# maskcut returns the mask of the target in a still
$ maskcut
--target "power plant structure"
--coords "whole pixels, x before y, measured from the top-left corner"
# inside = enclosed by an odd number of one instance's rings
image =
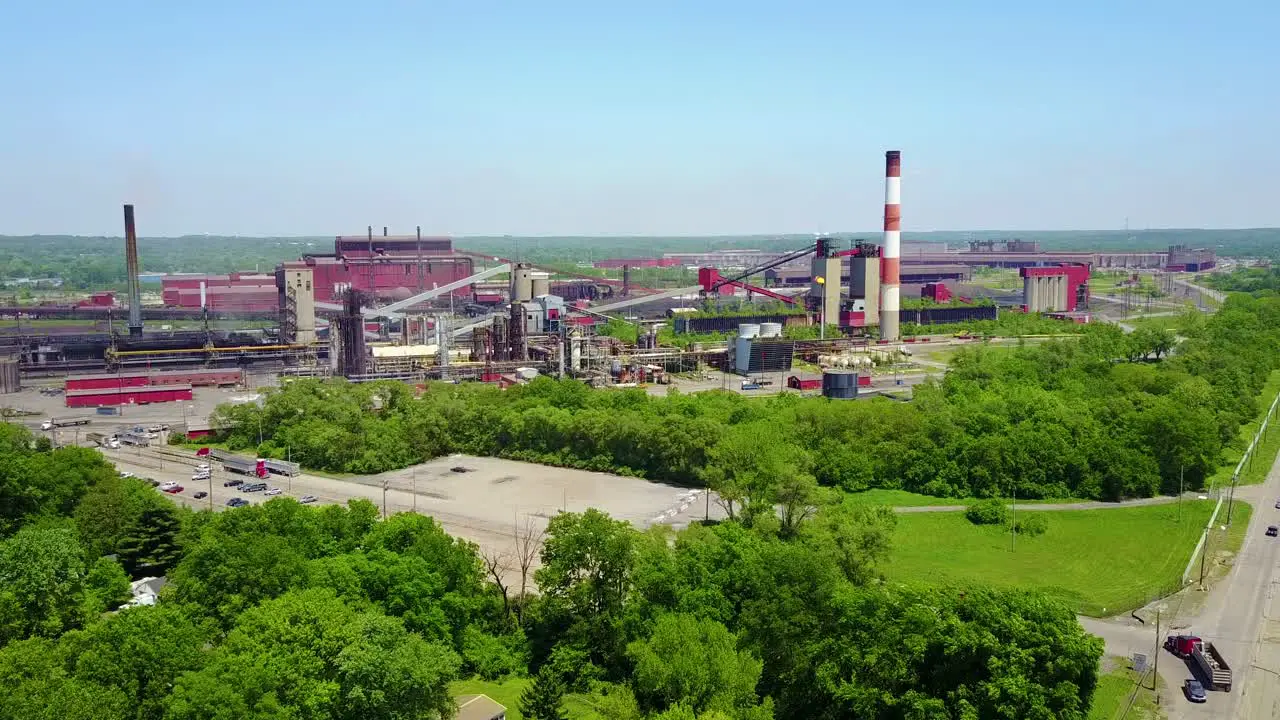
[[[885,199],[883,226],[883,244],[881,248],[881,278],[879,335],[881,340],[893,342],[899,339],[900,284],[899,271],[901,252],[900,242],[901,220],[901,162],[900,151],[887,151],[886,158]]]
[[[885,152],[885,187],[880,239],[817,236],[790,251],[724,250],[597,262],[620,271],[621,279],[602,278],[459,249],[451,238],[387,232],[335,236],[332,253],[312,253],[278,264],[274,271],[164,277],[159,295],[164,307],[142,307],[134,207],[125,205],[125,249],[128,267],[127,334],[111,329],[110,320],[123,311],[111,293],[99,293],[75,306],[21,307],[18,318],[69,318],[108,322],[107,329],[68,334],[25,331],[0,336],[0,354],[27,374],[76,374],[105,369],[122,373],[261,370],[299,376],[343,376],[352,381],[445,379],[516,383],[540,373],[581,378],[593,383],[624,385],[710,365],[749,374],[788,371],[794,353],[830,356],[849,348],[902,341],[904,326],[994,320],[1000,309],[953,296],[947,285],[969,281],[974,265],[1005,263],[1022,269],[1022,297],[1000,300],[1015,312],[1073,313],[1088,307],[1091,260],[1075,261],[1076,253],[1044,253],[1034,241],[975,241],[960,253],[902,243],[900,150]],[[636,285],[633,269],[686,267],[697,262],[697,285],[656,290]],[[1174,247],[1160,261],[1186,270],[1213,267],[1212,251]],[[724,340],[674,348],[658,342],[661,324],[683,333],[718,332]],[[211,320],[272,320],[273,328],[214,332]],[[626,343],[598,332],[596,325],[609,320],[634,325],[636,340]],[[763,301],[758,314],[739,305],[731,315],[695,312],[730,300]],[[817,340],[792,340],[794,327],[822,325]],[[170,320],[199,321],[200,329],[169,329]],[[832,378],[832,387],[847,392],[849,378]],[[926,299],[903,305],[902,293]],[[1130,254],[1131,262],[1149,262],[1145,254]]]

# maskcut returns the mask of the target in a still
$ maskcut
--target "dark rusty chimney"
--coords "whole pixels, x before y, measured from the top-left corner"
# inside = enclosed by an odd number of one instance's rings
[[[137,249],[137,239],[134,214],[134,205],[125,203],[124,208],[125,238],[125,248],[127,268],[129,301],[128,329],[130,337],[141,337],[143,332],[140,292],[139,263]]]

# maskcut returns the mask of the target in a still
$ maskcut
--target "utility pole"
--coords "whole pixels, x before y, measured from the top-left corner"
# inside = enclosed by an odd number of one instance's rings
[[[1209,551],[1210,527],[1212,527],[1207,525],[1204,532],[1201,554],[1200,585],[1202,592],[1204,589],[1204,582],[1206,567],[1206,558]]]
[[[1158,662],[1160,654],[1160,626],[1162,606],[1157,606],[1155,646],[1153,672],[1153,691],[1156,691],[1156,704],[1159,705],[1159,695],[1157,690],[1158,684]]]
[[[1011,494],[1012,500],[1010,508],[1011,549],[1011,553],[1016,551],[1016,523],[1015,519],[1016,503],[1016,484],[1011,487]]]
[[[382,485],[382,517],[385,521],[387,517],[387,492],[389,480],[384,478]]]

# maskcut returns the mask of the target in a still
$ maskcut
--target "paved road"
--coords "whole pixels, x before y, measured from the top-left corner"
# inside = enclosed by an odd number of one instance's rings
[[[1200,611],[1191,615],[1180,614],[1178,601],[1171,598],[1165,620],[1171,628],[1162,628],[1162,635],[1188,631],[1215,643],[1233,669],[1233,689],[1230,693],[1212,692],[1207,703],[1198,706],[1187,702],[1178,689],[1184,679],[1192,676],[1188,667],[1166,652],[1160,659],[1160,674],[1170,689],[1164,701],[1170,720],[1217,718],[1225,720],[1249,720],[1280,717],[1280,539],[1265,537],[1266,526],[1280,523],[1280,511],[1272,507],[1280,494],[1280,457],[1263,484],[1238,491],[1236,495],[1254,502],[1255,510],[1241,548],[1227,576],[1211,589]],[[1127,619],[1105,620],[1081,617],[1081,624],[1090,632],[1105,639],[1108,654],[1130,656],[1135,652],[1150,652],[1157,645],[1153,628]]]

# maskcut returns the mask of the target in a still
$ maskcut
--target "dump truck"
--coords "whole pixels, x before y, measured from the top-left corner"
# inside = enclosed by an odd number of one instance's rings
[[[1176,635],[1166,639],[1164,647],[1178,657],[1190,660],[1198,677],[1207,689],[1217,691],[1230,691],[1232,683],[1232,674],[1229,666],[1219,651],[1211,642],[1207,642],[1198,637],[1189,635]]]
[[[90,423],[90,418],[78,417],[76,418],[54,418],[44,421],[41,425],[41,429],[46,431],[58,428],[86,425]]]

